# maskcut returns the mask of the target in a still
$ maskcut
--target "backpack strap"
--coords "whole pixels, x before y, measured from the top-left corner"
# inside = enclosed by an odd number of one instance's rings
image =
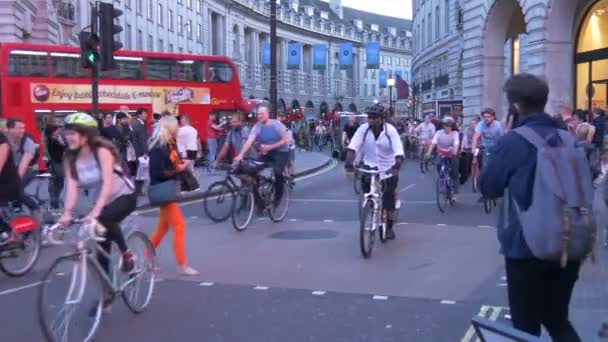
[[[134,185],[127,177],[122,170],[120,170],[115,164],[113,167],[113,172],[121,178],[127,187],[131,190],[135,190],[135,186]],[[101,165],[100,160],[98,154],[98,147],[94,152],[93,154],[96,162],[100,170],[101,170]]]
[[[512,131],[516,133],[522,137],[527,141],[533,145],[538,149],[546,146],[547,144],[545,140],[537,133],[532,129],[530,127],[524,126],[520,126]]]

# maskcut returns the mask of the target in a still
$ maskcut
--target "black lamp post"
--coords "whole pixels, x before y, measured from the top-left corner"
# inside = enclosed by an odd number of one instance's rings
[[[391,78],[390,77],[387,81],[387,85],[389,89],[389,115],[392,116],[393,116],[393,89],[395,85],[395,79]]]

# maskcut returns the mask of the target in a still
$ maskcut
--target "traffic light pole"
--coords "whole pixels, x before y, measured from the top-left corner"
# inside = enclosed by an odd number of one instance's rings
[[[99,67],[96,63],[92,69],[92,85],[91,89],[92,107],[92,113],[91,113],[96,119],[99,113],[99,90],[98,92],[99,84]]]
[[[276,8],[276,1],[272,0],[274,1],[270,1],[270,12],[271,10],[270,19],[270,87],[269,91],[270,99],[271,114],[275,119],[277,116],[277,101],[278,103],[277,94],[277,31]]]
[[[92,67],[91,93],[92,105],[92,114],[96,119],[99,112],[99,98],[98,89],[99,69],[98,62],[96,59]],[[98,20],[98,3],[97,1],[93,7],[92,5],[91,12],[91,36],[97,36]]]

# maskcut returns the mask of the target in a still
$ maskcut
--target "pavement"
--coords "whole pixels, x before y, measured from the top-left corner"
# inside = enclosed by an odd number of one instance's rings
[[[157,259],[160,269],[154,297],[149,310],[139,315],[132,315],[121,302],[115,302],[110,314],[104,316],[96,341],[258,341],[262,342],[347,341],[450,341],[473,342],[477,340],[469,322],[475,314],[509,325],[503,261],[498,251],[495,228],[495,213],[487,216],[468,184],[462,188],[458,203],[444,214],[439,213],[434,198],[433,175],[420,175],[414,162],[406,164],[400,175],[400,198],[403,203],[396,228],[397,239],[384,244],[377,241],[371,259],[362,259],[359,249],[357,201],[352,189],[352,179],[346,176],[340,165],[333,162],[313,173],[300,177],[293,192],[288,215],[282,223],[272,223],[267,217],[257,217],[244,233],[235,231],[229,222],[215,224],[205,217],[201,201],[194,199],[181,204],[187,223],[186,250],[189,263],[203,274],[199,277],[187,278],[177,276],[171,241],[165,241],[159,246]],[[9,314],[3,315],[3,327],[0,331],[0,341],[42,341],[37,320],[36,298],[38,283],[54,258],[65,251],[51,248],[45,250],[34,270],[23,278],[8,278],[0,273],[0,304]],[[583,341],[598,341],[597,332],[602,321],[608,320],[608,250],[600,248],[596,264],[586,263],[577,282],[571,305],[571,318]],[[157,213],[154,208],[142,208],[130,220],[148,234],[156,227]],[[603,207],[598,213],[605,227],[606,211]]]

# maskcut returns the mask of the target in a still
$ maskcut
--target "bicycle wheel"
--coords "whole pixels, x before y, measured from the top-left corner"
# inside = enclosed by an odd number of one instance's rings
[[[380,225],[379,229],[378,227],[379,238],[382,243],[384,243],[387,241],[386,234],[386,217],[387,215],[385,210],[382,210]]]
[[[355,169],[354,176],[354,188],[355,194],[359,195],[362,191],[361,186],[361,178],[356,170]]]
[[[99,271],[93,262],[87,260],[84,268],[79,255],[58,258],[45,274],[39,290],[37,303],[39,320],[44,334],[48,341],[59,341],[63,342],[74,341],[92,341],[101,320],[104,297],[104,289]]]
[[[473,192],[478,192],[479,190],[478,180],[479,172],[479,168],[477,163],[476,162],[473,166],[472,171],[472,188]]]
[[[449,204],[449,200],[447,191],[446,180],[444,175],[440,174],[436,182],[436,201],[438,208],[441,213],[444,213]]]
[[[234,208],[235,200],[235,194],[230,184],[225,181],[219,181],[211,184],[208,188],[203,202],[206,215],[214,222],[223,222],[229,218]]]
[[[484,204],[484,210],[486,214],[490,214],[492,212],[492,208],[493,204],[492,205],[492,200],[486,199],[483,200]]]
[[[13,277],[19,277],[25,275],[28,271],[32,269],[39,257],[41,246],[41,237],[40,230],[36,228],[36,230],[16,235],[14,242],[11,242],[9,246],[4,246],[3,251],[0,251],[0,270],[7,275]]]
[[[236,230],[240,232],[245,230],[253,217],[255,204],[253,193],[247,189],[242,189],[238,191],[236,198],[236,204],[234,209],[232,213],[232,222],[233,226]]]
[[[361,207],[360,218],[360,249],[362,254],[364,258],[369,258],[372,252],[375,238],[375,232],[373,229],[373,225],[375,221],[374,212],[374,207],[373,202],[369,201],[366,205]]]
[[[153,295],[155,283],[155,275],[154,271],[155,265],[155,250],[151,242],[147,236],[140,231],[134,231],[127,236],[126,242],[135,259],[135,266],[133,271],[127,275],[125,281],[121,282],[122,286],[121,296],[124,302],[129,309],[134,313],[141,313],[146,309],[150,302]]]
[[[272,221],[276,222],[280,222],[285,218],[289,208],[289,203],[290,193],[288,184],[285,182],[282,184],[283,188],[283,195],[280,200],[278,205],[274,207],[274,198],[275,194],[272,190],[271,201],[271,205],[268,211],[270,217]]]

